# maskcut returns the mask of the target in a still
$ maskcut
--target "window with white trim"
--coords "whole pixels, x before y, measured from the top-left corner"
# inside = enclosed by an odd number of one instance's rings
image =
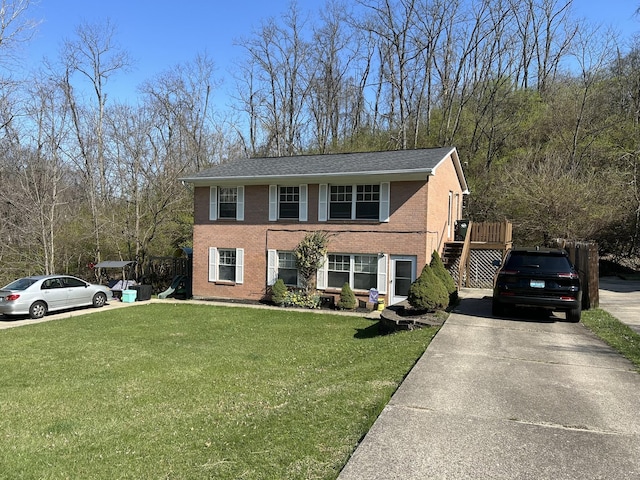
[[[297,220],[305,223],[308,219],[308,184],[302,184],[300,185],[269,185],[269,221],[286,220]]]
[[[238,198],[237,187],[219,187],[218,196],[218,203],[219,211],[218,218],[223,219],[235,219],[237,211],[237,200]]]
[[[235,282],[236,278],[235,274],[236,260],[236,253],[235,249],[218,249],[219,258],[218,269],[218,281],[226,281]]]
[[[367,184],[363,185],[330,185],[328,198],[329,220],[374,220],[387,221],[386,217],[388,213],[381,210],[381,184]],[[387,209],[388,202],[384,205]],[[388,196],[388,187],[386,193]]]
[[[293,252],[286,252],[278,251],[278,267],[277,278],[282,279],[286,286],[298,286],[298,273],[295,256]]]
[[[368,290],[372,288],[378,288],[378,264],[379,260],[378,255],[367,255],[355,254],[351,255],[343,254],[329,254],[327,260],[327,288],[342,288],[345,283],[348,283],[353,290]]]
[[[221,219],[232,219],[240,221],[244,220],[244,186],[231,187],[211,186],[210,193],[209,220],[214,221]]]
[[[238,248],[225,248],[209,247],[209,281],[214,282],[226,282],[239,284],[243,284],[243,278],[244,266],[243,262],[244,256],[244,249]]]
[[[284,219],[298,219],[299,215],[300,189],[298,186],[279,186],[279,218]]]

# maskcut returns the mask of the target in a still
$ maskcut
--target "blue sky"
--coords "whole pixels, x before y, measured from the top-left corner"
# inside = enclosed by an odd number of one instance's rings
[[[233,66],[233,60],[242,56],[242,50],[233,45],[235,40],[250,36],[252,29],[259,28],[261,21],[271,17],[278,17],[289,8],[290,0],[106,0],[39,0],[39,4],[34,5],[31,15],[42,22],[28,50],[30,63],[39,62],[43,56],[55,57],[63,39],[73,37],[75,27],[83,22],[96,23],[108,18],[117,26],[119,44],[130,53],[135,63],[134,70],[123,79],[118,80],[118,88],[122,95],[135,95],[136,86],[175,65],[192,60],[197,53],[207,52],[219,68],[219,77],[228,77],[227,72]],[[577,14],[593,22],[611,25],[629,39],[634,33],[640,33],[640,18],[633,16],[634,10],[640,6],[640,0],[574,0],[574,8]],[[318,9],[324,4],[324,0],[299,0],[298,4],[304,11]]]

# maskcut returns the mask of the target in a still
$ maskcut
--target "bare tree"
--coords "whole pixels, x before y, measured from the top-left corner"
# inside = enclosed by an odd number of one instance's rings
[[[105,110],[107,99],[106,83],[114,74],[125,72],[130,65],[129,54],[115,43],[116,27],[107,19],[104,23],[88,24],[83,24],[76,28],[76,37],[65,42],[62,55],[66,73],[63,80],[66,84],[65,89],[69,98],[70,106],[75,109],[78,118],[77,135],[86,135],[86,131],[80,132],[80,121],[92,131],[92,136],[95,141],[90,144],[85,140],[82,152],[87,170],[92,169],[91,174],[96,174],[98,179],[97,186],[97,194],[99,199],[104,202],[108,197],[107,162],[105,158],[105,139],[104,134]],[[89,108],[84,119],[80,118],[78,92],[81,88],[73,88],[73,78],[75,74],[79,74],[82,80],[87,81],[92,92],[96,103],[94,116]]]
[[[65,94],[74,132],[75,147],[68,146],[68,154],[83,173],[87,188],[86,194],[89,200],[92,218],[95,246],[94,259],[100,262],[102,255],[102,240],[101,236],[102,224],[101,215],[108,207],[107,202],[110,195],[110,185],[108,179],[108,169],[109,163],[105,157],[105,141],[104,128],[107,97],[106,84],[113,75],[125,71],[129,65],[129,58],[127,52],[119,48],[115,42],[116,28],[109,20],[101,24],[82,24],[76,30],[76,38],[65,42],[61,55],[63,65],[59,80],[60,85]],[[94,107],[83,103],[83,87],[88,84],[96,103]],[[78,86],[74,83],[79,75]]]
[[[304,108],[309,92],[310,79],[314,76],[314,69],[308,63],[309,43],[302,37],[306,25],[294,1],[280,23],[272,18],[263,23],[261,27],[251,38],[239,42],[248,54],[249,60],[247,64],[252,72],[250,90],[241,95],[253,103],[244,108],[258,118],[249,120],[250,124],[258,123],[265,132],[265,143],[262,154],[285,155],[292,155],[302,150],[306,125]]]

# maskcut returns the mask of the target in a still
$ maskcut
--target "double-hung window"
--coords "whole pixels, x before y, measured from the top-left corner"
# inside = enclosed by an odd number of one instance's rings
[[[306,222],[308,218],[307,205],[308,186],[305,184],[300,185],[269,185],[269,221],[286,220],[296,220],[302,222]]]
[[[300,190],[299,186],[279,186],[279,218],[284,219],[298,219],[299,215],[299,210]]]
[[[343,287],[346,282],[353,290],[368,290],[374,288],[385,290],[379,284],[379,263],[380,259],[378,255],[344,254],[330,254],[327,258],[327,280],[326,287],[338,289]]]
[[[333,288],[341,288],[345,283],[350,284],[350,255],[328,255],[328,287]]]
[[[291,252],[278,252],[278,278],[283,280],[286,286],[296,286],[298,283],[298,274],[295,255]]]
[[[332,185],[330,189],[329,216],[330,219],[352,219],[352,210],[353,196],[352,191],[353,187],[349,185]]]
[[[370,220],[384,222],[389,222],[389,200],[390,190],[388,181],[378,184],[338,185],[319,185],[319,204],[318,217],[320,221],[333,220]]]
[[[244,186],[238,186],[228,187],[224,186],[212,186],[210,189],[210,200],[209,219],[213,221],[221,219],[244,220]]]
[[[239,284],[243,284],[243,266],[244,250],[239,248],[225,248],[209,247],[209,281],[214,282],[226,282]]]
[[[379,218],[380,200],[380,187],[379,183],[374,185],[357,185],[356,188],[355,213],[355,218],[358,219],[377,220]]]
[[[219,260],[218,281],[224,281],[235,282],[236,278],[235,272],[236,262],[236,253],[235,249],[218,249]]]
[[[353,255],[353,283],[354,289],[364,290],[368,290],[377,286],[377,273],[378,257],[371,255]]]
[[[237,210],[237,197],[238,199],[237,187],[219,187],[218,193],[219,219],[235,219]]]
[[[287,251],[268,250],[268,277],[267,281],[268,285],[273,285],[277,279],[282,279],[286,286],[299,286],[298,273],[295,254],[293,252]]]

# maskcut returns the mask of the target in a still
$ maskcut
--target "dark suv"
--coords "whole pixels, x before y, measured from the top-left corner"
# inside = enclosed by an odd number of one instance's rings
[[[495,261],[500,267],[495,276],[494,283],[492,305],[492,311],[494,315],[504,315],[506,307],[515,306],[521,306],[541,308],[558,311],[565,311],[567,320],[573,322],[580,322],[582,293],[578,274],[571,263],[565,250],[559,249],[533,248],[512,248],[507,253],[501,265]]]

